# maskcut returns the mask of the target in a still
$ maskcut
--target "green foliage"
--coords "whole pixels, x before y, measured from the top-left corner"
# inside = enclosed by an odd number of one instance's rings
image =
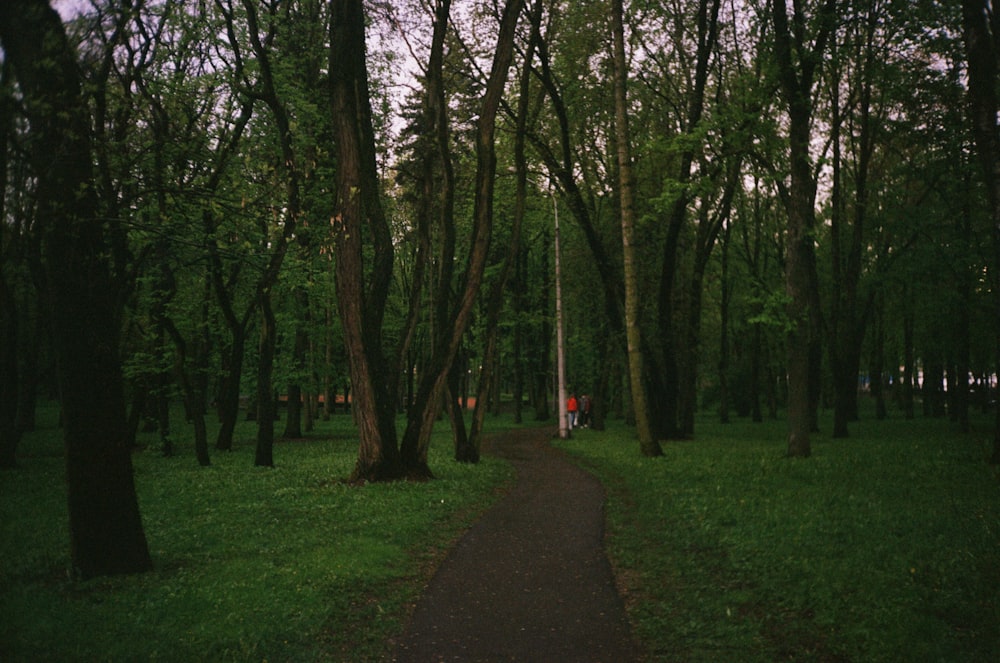
[[[609,486],[610,554],[628,589],[626,598],[637,635],[652,660],[718,661],[829,660],[880,661],[914,660],[961,661],[1000,659],[1000,503],[996,476],[984,462],[985,436],[958,436],[944,420],[897,421],[857,423],[855,437],[845,440],[815,439],[812,460],[789,460],[783,456],[784,423],[722,425],[702,421],[697,441],[665,445],[663,459],[644,459],[635,453],[630,431],[613,427],[601,439],[585,432],[564,444],[587,463]]]
[[[140,504],[156,571],[148,574],[75,583],[67,579],[66,503],[59,435],[52,420],[24,438],[20,469],[3,475],[0,523],[0,659],[7,661],[177,660],[251,661],[376,660],[385,657],[388,640],[402,629],[408,609],[446,545],[495,497],[497,487],[512,476],[508,465],[487,458],[474,467],[453,462],[446,434],[431,444],[431,460],[439,479],[425,483],[372,484],[358,489],[342,482],[353,466],[357,443],[350,417],[341,415],[320,423],[312,439],[278,444],[275,469],[252,468],[253,429],[238,430],[234,452],[213,455],[211,467],[199,468],[188,445],[178,435],[177,456],[166,460],[156,453],[156,441],[134,455]]]

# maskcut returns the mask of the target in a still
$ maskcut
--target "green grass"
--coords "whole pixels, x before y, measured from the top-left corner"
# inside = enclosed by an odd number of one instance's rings
[[[609,491],[609,551],[623,586],[635,632],[650,661],[1000,661],[1000,492],[995,471],[985,463],[987,432],[961,436],[944,420],[859,422],[845,441],[814,435],[812,459],[795,460],[784,457],[785,423],[723,425],[700,421],[696,441],[667,443],[664,458],[642,459],[631,431],[619,426],[603,434],[584,430],[563,445],[601,477]]]
[[[1000,661],[1000,491],[995,470],[986,464],[986,423],[974,435],[957,435],[947,421],[922,419],[856,423],[847,441],[816,435],[810,460],[787,460],[783,422],[721,426],[705,418],[694,441],[666,444],[663,458],[643,459],[631,430],[614,422],[608,432],[581,431],[563,445],[600,476],[608,488],[609,548],[640,643],[649,661]],[[252,468],[254,424],[241,423],[234,453],[213,453],[211,468],[198,468],[184,430],[176,431],[177,457],[161,458],[154,435],[135,456],[136,484],[156,571],[136,576],[77,582],[67,579],[68,546],[61,438],[47,409],[38,430],[21,442],[21,468],[0,474],[0,661],[255,661],[386,660],[393,637],[400,633],[412,603],[451,540],[488,505],[511,475],[510,466],[490,458],[473,467],[453,463],[446,424],[432,443],[430,461],[439,479],[426,483],[349,487],[342,482],[355,462],[356,439],[348,416],[321,423],[311,439],[277,444],[274,469]]]
[[[137,491],[155,571],[142,575],[78,582],[68,580],[68,540],[62,445],[51,409],[41,413],[39,431],[26,436],[20,447],[20,469],[0,474],[0,661],[237,661],[384,660],[391,639],[402,630],[409,608],[446,547],[469,521],[490,504],[513,472],[507,464],[488,458],[475,467],[453,462],[448,425],[442,424],[431,445],[430,463],[437,481],[353,487],[343,484],[355,462],[357,442],[349,416],[340,415],[319,426],[310,439],[277,443],[274,469],[253,468],[255,424],[241,423],[233,453],[214,452],[210,468],[198,467],[187,433],[175,430],[177,456],[163,459],[154,435],[134,457]]]

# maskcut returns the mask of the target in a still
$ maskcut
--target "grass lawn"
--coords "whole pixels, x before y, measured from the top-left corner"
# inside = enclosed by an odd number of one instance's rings
[[[609,552],[623,584],[636,635],[651,661],[1000,661],[1000,491],[996,470],[985,463],[989,425],[984,419],[975,434],[960,435],[947,420],[863,421],[852,426],[850,439],[813,438],[813,456],[806,460],[785,459],[785,422],[719,424],[700,420],[695,441],[666,443],[663,458],[643,459],[631,431],[619,425],[602,434],[583,429],[563,445],[602,478],[609,490]]]
[[[240,423],[233,453],[214,452],[210,468],[198,467],[189,434],[175,430],[176,457],[162,458],[155,435],[142,440],[148,447],[135,453],[135,478],[146,532],[156,571],[142,575],[78,582],[68,581],[68,532],[62,444],[53,409],[40,412],[38,431],[24,437],[19,449],[19,469],[0,474],[0,661],[243,661],[384,660],[389,639],[400,632],[409,608],[442,552],[464,526],[496,499],[498,488],[513,476],[510,466],[490,458],[473,467],[452,462],[449,428],[443,423],[431,446],[430,464],[439,479],[425,483],[350,487],[342,482],[353,467],[358,445],[350,417],[341,414],[318,426],[309,439],[276,443],[274,469],[253,468],[255,423]]]
[[[845,441],[814,436],[812,459],[786,459],[784,422],[717,424],[707,418],[699,422],[696,441],[666,443],[663,458],[641,458],[632,430],[614,421],[607,432],[580,431],[562,445],[600,476],[608,488],[608,548],[622,583],[637,639],[651,661],[1000,661],[1000,491],[995,470],[986,464],[987,422],[971,435],[958,435],[946,420],[859,422]],[[45,410],[38,431],[22,440],[19,469],[0,474],[0,661],[383,661],[434,564],[461,529],[490,504],[511,476],[511,467],[489,457],[475,467],[454,463],[446,424],[431,445],[431,464],[439,479],[426,483],[349,487],[343,483],[355,460],[356,438],[348,416],[321,423],[309,439],[277,443],[274,469],[253,468],[254,423],[241,423],[234,452],[212,454],[212,467],[199,468],[184,430],[176,430],[177,457],[162,458],[154,435],[135,456],[137,489],[156,571],[137,576],[76,582],[67,579],[68,541],[61,438],[51,410]],[[488,419],[495,430],[511,424],[509,418]]]

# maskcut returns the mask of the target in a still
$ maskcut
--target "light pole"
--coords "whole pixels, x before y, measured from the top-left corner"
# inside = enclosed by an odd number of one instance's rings
[[[558,206],[554,192],[551,193],[553,206],[554,220],[555,274],[556,306],[556,327],[558,398],[559,426],[559,439],[566,439],[570,438],[566,399],[565,358],[561,284],[561,263]]]

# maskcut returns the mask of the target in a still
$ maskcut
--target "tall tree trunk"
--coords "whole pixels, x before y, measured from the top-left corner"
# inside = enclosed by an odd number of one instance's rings
[[[302,318],[296,320],[292,362],[297,375],[289,384],[287,388],[287,406],[285,427],[283,437],[291,439],[302,438],[303,391],[301,384],[302,376],[306,375],[307,359],[309,352],[309,339],[305,327],[309,321],[309,303],[308,292],[305,286],[295,288],[294,298],[298,304],[299,312]],[[311,420],[312,412],[308,403],[304,406],[307,420]]]
[[[379,197],[366,55],[364,7],[362,0],[331,0],[330,65],[331,100],[337,156],[336,199],[332,223],[335,257],[335,276],[338,306],[350,365],[351,405],[359,433],[358,457],[351,479],[355,481],[375,481],[399,478],[402,473],[395,426],[395,396],[388,388],[390,378],[382,346],[382,324],[387,291],[392,272],[393,247]],[[365,271],[363,239],[366,235],[374,240],[374,262],[369,275]]]
[[[869,373],[870,377],[870,393],[875,402],[876,419],[880,421],[885,419],[887,415],[885,396],[885,332],[883,319],[884,315],[884,298],[882,294],[878,293],[873,315],[874,328],[873,333],[873,349]]]
[[[52,318],[64,423],[71,558],[74,573],[82,578],[145,571],[152,568],[137,501],[125,411],[124,389],[119,351],[121,311],[120,287],[112,273],[108,245],[94,183],[89,122],[76,62],[58,14],[41,0],[10,0],[0,5],[0,40],[19,81],[33,136],[31,158],[37,180],[37,217],[43,232],[43,248],[52,305]]]
[[[541,0],[536,0],[531,15],[531,33],[520,80],[514,143],[514,154],[516,183],[514,219],[509,242],[500,273],[490,290],[486,305],[486,335],[470,434],[470,445],[475,450],[474,459],[478,462],[486,409],[486,398],[495,373],[499,373],[497,351],[500,321],[504,300],[504,294],[521,255],[521,231],[526,208],[527,186],[527,163],[525,151],[525,137],[529,103],[531,66],[538,39],[543,6]],[[493,396],[499,401],[499,389],[493,389]]]
[[[401,453],[407,472],[422,476],[430,473],[427,463],[427,451],[442,392],[452,363],[471,320],[474,305],[480,289],[489,253],[493,222],[493,196],[496,165],[495,146],[495,131],[496,119],[513,54],[514,33],[524,0],[508,0],[504,6],[492,66],[484,92],[483,101],[476,128],[476,146],[477,164],[474,188],[473,222],[470,241],[469,260],[455,308],[445,324],[438,326],[439,340],[418,387],[415,407],[411,409],[401,446]]]
[[[729,400],[729,384],[728,375],[730,364],[729,320],[730,289],[729,276],[729,253],[732,221],[726,223],[722,239],[721,258],[720,328],[718,374],[719,388],[719,411],[720,423],[726,424],[730,423]]]
[[[678,250],[680,237],[687,223],[688,207],[694,196],[687,188],[691,179],[697,141],[690,137],[680,155],[678,168],[674,177],[680,190],[671,208],[667,223],[667,235],[664,243],[658,299],[658,342],[661,363],[660,372],[656,379],[658,406],[654,415],[653,429],[657,437],[688,436],[693,432],[693,415],[691,399],[691,385],[682,381],[692,379],[694,367],[689,367],[692,347],[676,348],[676,339],[683,339],[685,343],[690,342],[688,323],[674,312],[675,287],[679,259]],[[719,0],[699,0],[697,14],[697,47],[693,86],[688,95],[684,130],[692,136],[701,129],[711,58],[716,49]]]
[[[535,421],[546,421],[551,417],[550,401],[549,397],[553,362],[552,348],[553,330],[551,315],[546,314],[541,316],[541,320],[533,323],[531,329],[531,336],[527,344],[529,351],[529,374],[531,398]],[[552,271],[549,264],[551,237],[546,226],[539,235],[538,244],[544,248],[539,252],[540,264],[539,288],[534,293],[533,307],[536,313],[549,311],[552,286]]]
[[[853,175],[854,189],[853,212],[849,226],[845,227],[846,215],[841,202],[841,126],[845,119],[841,113],[840,100],[840,71],[835,72],[831,86],[833,112],[834,180],[833,214],[831,221],[832,267],[833,281],[829,326],[829,356],[834,379],[834,417],[833,438],[848,437],[848,422],[858,420],[857,385],[861,361],[861,349],[871,309],[873,294],[863,295],[860,290],[865,250],[865,227],[868,220],[870,171],[876,144],[871,111],[876,52],[874,42],[881,14],[870,7],[867,16],[863,16],[863,37],[861,69],[851,77],[858,87],[853,92],[856,102],[858,133],[856,137],[857,151]],[[832,48],[836,49],[835,39]]]
[[[695,253],[688,291],[688,308],[685,327],[686,358],[682,365],[684,369],[680,396],[678,400],[678,421],[680,434],[687,438],[694,436],[694,423],[697,406],[697,387],[700,352],[701,321],[704,279],[711,255],[717,243],[719,234],[728,220],[740,173],[740,159],[734,159],[728,167],[720,201],[710,210],[706,202],[699,210],[699,221],[696,233]]]
[[[258,425],[254,466],[273,467],[274,425],[277,413],[272,383],[273,366],[277,334],[276,323],[269,294],[266,294],[259,299],[259,308],[261,315],[258,360],[257,389]]]
[[[223,451],[231,451],[240,407],[240,388],[242,377],[246,338],[246,321],[230,326],[231,338],[222,346],[222,373],[216,402],[220,425],[216,441],[216,449]]]
[[[836,15],[837,0],[825,0],[817,15],[817,34],[814,45],[805,44],[805,18],[796,11],[794,31],[790,30],[785,0],[771,0],[778,74],[789,121],[789,139],[790,180],[784,200],[788,216],[785,273],[789,323],[787,367],[789,388],[788,405],[789,431],[787,454],[793,457],[807,457],[811,454],[810,435],[816,423],[818,400],[819,331],[818,282],[814,244],[816,182],[810,157],[813,89],[815,77],[833,27],[833,19]],[[799,57],[793,58],[793,50]]]
[[[615,112],[615,133],[617,145],[617,163],[619,171],[619,185],[620,209],[623,244],[623,256],[625,295],[625,323],[629,364],[629,377],[633,407],[641,453],[645,456],[660,456],[662,452],[659,442],[653,435],[644,381],[644,361],[639,316],[638,266],[634,235],[635,212],[626,91],[627,64],[625,51],[623,5],[622,0],[612,0],[613,57]]]
[[[915,415],[914,393],[916,384],[916,368],[914,344],[914,334],[915,316],[910,296],[909,288],[904,288],[903,305],[903,372],[900,393],[901,403],[905,419],[913,419]]]
[[[0,375],[0,432],[0,469],[16,467],[16,452],[21,434],[17,426],[19,374],[18,365],[18,315],[13,294],[8,284],[4,270],[0,266]],[[0,254],[7,249],[3,245],[2,231],[0,231]],[[0,204],[0,213],[4,210]]]
[[[969,65],[970,115],[984,179],[989,197],[992,227],[992,275],[994,314],[994,323],[1000,320],[1000,135],[997,122],[1000,109],[997,96],[998,64],[1000,57],[1000,19],[992,3],[985,0],[962,0],[964,37]],[[996,407],[992,464],[1000,464],[1000,407]],[[996,372],[1000,376],[1000,323],[993,326]]]
[[[11,128],[13,117],[12,88],[9,67],[4,67],[0,81],[0,218],[5,227],[0,228],[0,469],[16,467],[16,452],[21,434],[18,424],[20,373],[18,366],[18,354],[19,344],[17,300],[9,280],[16,262],[14,258],[14,243],[18,240],[15,229],[7,229],[6,224],[6,194],[8,182],[8,132]]]

